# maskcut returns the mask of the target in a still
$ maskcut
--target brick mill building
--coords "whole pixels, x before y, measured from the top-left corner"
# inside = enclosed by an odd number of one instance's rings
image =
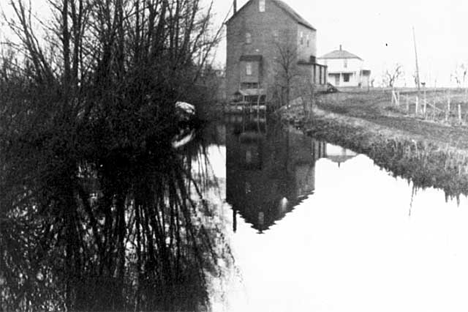
[[[229,100],[257,101],[259,97],[268,102],[279,100],[283,104],[290,102],[300,95],[304,88],[308,88],[312,85],[325,85],[327,75],[325,66],[316,63],[316,53],[317,49],[316,40],[317,30],[285,3],[280,0],[250,0],[240,9],[236,11],[236,1],[234,1],[234,15],[227,21],[227,53],[226,76],[226,94]]]

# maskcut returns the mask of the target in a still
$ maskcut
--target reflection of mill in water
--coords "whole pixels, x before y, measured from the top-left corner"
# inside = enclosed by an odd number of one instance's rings
[[[313,193],[315,186],[315,161],[328,155],[331,160],[340,163],[356,155],[351,152],[313,139],[295,130],[287,131],[273,124],[267,123],[265,119],[237,116],[236,118],[227,120],[226,133],[226,146],[227,202],[232,205],[234,217],[234,232],[237,227],[237,214],[241,215],[245,220],[261,233],[269,228],[288,213],[306,196]]]

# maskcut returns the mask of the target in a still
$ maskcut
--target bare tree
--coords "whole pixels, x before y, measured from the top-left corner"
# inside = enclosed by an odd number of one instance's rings
[[[383,83],[388,87],[394,87],[395,83],[402,77],[404,73],[402,65],[397,63],[391,68],[386,70],[383,75]]]
[[[468,72],[468,66],[465,64],[459,64],[452,73],[451,76],[451,77],[455,82],[456,83],[458,88],[460,88],[464,86],[466,86],[466,80]]]
[[[279,97],[280,105],[286,105],[290,103],[292,90],[295,82],[299,76],[298,64],[297,47],[288,41],[284,41],[274,40],[275,52],[275,56],[274,69],[275,73],[274,87]]]
[[[195,301],[184,307],[181,299],[178,310],[194,310],[203,303],[205,276],[200,269],[207,266],[202,256],[210,253],[203,249],[202,237],[192,222],[194,207],[188,197],[190,190],[190,171],[171,147],[171,139],[179,133],[178,121],[174,106],[175,101],[203,102],[200,92],[209,92],[198,84],[213,46],[219,38],[209,32],[211,8],[202,8],[202,0],[48,0],[54,18],[50,22],[37,20],[26,0],[9,0],[16,16],[8,22],[21,41],[14,51],[1,50],[0,75],[0,164],[0,245],[10,245],[19,238],[7,233],[7,225],[28,224],[22,235],[29,235],[20,246],[22,251],[8,250],[0,254],[0,265],[11,278],[3,288],[8,295],[3,301],[0,309],[13,310],[28,306],[36,299],[39,310],[50,310],[50,300],[60,301],[58,310],[108,310],[111,301],[114,310],[168,310],[167,300],[193,296]],[[27,268],[32,260],[34,267],[43,268],[44,284],[53,285],[47,295],[36,295],[36,290],[45,290],[41,280]],[[135,247],[135,261],[129,264],[127,248],[130,244]],[[184,292],[182,283],[201,286]],[[37,35],[38,26],[43,28],[45,39]],[[94,290],[105,290],[105,295],[99,297]],[[92,200],[91,192],[99,193],[97,200]],[[8,219],[11,214],[19,216],[17,221]],[[26,272],[21,277],[15,272]]]

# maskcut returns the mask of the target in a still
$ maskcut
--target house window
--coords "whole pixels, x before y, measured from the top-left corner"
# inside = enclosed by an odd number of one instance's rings
[[[343,74],[343,81],[345,82],[349,82],[350,80],[350,74],[345,74],[347,73]]]
[[[304,44],[304,35],[302,31],[300,33],[300,43],[301,45]]]
[[[265,0],[259,0],[259,11],[261,12],[265,12]]]
[[[247,76],[251,76],[252,74],[252,64],[250,63],[246,63],[246,74]]]
[[[246,153],[246,159],[245,159],[247,164],[253,163],[252,162],[252,152],[251,150],[247,150]]]
[[[247,32],[245,35],[245,42],[248,44],[252,43],[252,37],[251,33]]]
[[[311,46],[310,45],[310,42],[309,35],[306,36],[307,42],[307,47]]]
[[[344,68],[347,68],[348,66],[348,60],[346,59],[344,59]]]

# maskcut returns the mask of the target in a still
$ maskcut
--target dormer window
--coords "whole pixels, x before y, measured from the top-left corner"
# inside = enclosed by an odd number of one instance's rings
[[[344,59],[344,65],[343,63],[345,69],[346,68],[348,67],[348,60],[346,59]]]
[[[259,0],[259,11],[261,12],[265,12],[265,0]]]
[[[251,33],[247,32],[245,35],[245,43],[248,44],[252,43],[252,37]]]

